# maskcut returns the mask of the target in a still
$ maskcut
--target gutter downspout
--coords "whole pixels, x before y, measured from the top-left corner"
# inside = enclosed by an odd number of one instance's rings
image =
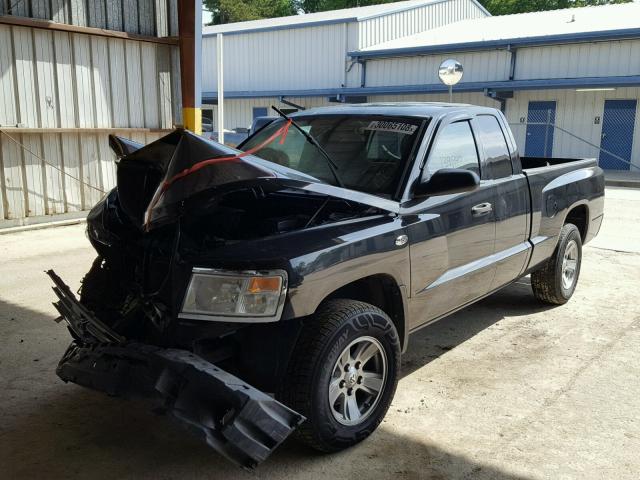
[[[366,86],[366,60],[362,59],[363,58],[358,57],[357,61],[360,66],[361,70],[360,69],[361,77],[361,83],[360,87],[363,88]]]

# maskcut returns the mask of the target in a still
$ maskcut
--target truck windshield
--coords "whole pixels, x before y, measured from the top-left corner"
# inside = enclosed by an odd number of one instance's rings
[[[387,117],[364,115],[319,115],[317,116],[297,116],[293,117],[300,127],[312,135],[327,152],[337,167],[337,174],[346,188],[386,197],[393,196],[403,173],[414,152],[424,119],[405,117]],[[310,143],[296,128],[290,127],[283,139],[279,137],[253,154],[269,161],[288,167],[312,176],[323,182],[335,185],[336,181],[327,161],[317,147]],[[278,118],[246,141],[241,147],[245,152],[261,144],[283,126],[286,120]]]

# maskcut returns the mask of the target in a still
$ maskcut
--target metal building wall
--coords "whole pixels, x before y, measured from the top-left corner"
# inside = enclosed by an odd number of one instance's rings
[[[300,90],[323,88],[352,87],[360,85],[360,66],[352,63],[347,57],[347,53],[373,44],[394,39],[463,19],[487,16],[472,0],[442,0],[429,5],[358,21],[262,31],[228,33],[224,37],[225,70],[224,74],[225,90],[234,92]],[[217,91],[216,36],[205,36],[203,40],[203,92],[213,92]]]
[[[507,101],[507,117],[515,136],[520,151],[524,152],[526,137],[526,125],[520,121],[526,121],[529,101],[546,100],[556,100],[556,124],[584,140],[596,145],[601,145],[602,121],[595,123],[595,116],[603,118],[605,99],[637,99],[640,105],[640,88],[618,88],[613,91],[597,91],[579,92],[574,89],[552,90],[526,91],[515,92],[514,98]],[[557,130],[554,133],[553,156],[564,157],[599,157],[599,150],[578,139]],[[636,114],[632,152],[632,163],[640,168],[640,110]]]
[[[382,86],[433,84],[439,84],[438,69],[443,60],[450,58],[451,54],[436,55],[390,58],[367,61],[366,86]],[[464,75],[461,83],[495,80],[509,80],[510,53],[503,50],[488,51],[468,53],[457,53],[454,57],[464,65]]]
[[[461,20],[484,17],[488,15],[478,5],[470,0],[455,0],[451,1],[442,1],[416,8],[360,21],[359,26],[358,48],[360,49],[399,38],[428,30]]]
[[[0,0],[0,15],[12,15],[37,19],[43,19],[65,24],[90,27],[105,28],[111,30],[144,35],[161,37],[171,35],[177,35],[178,31],[177,14],[177,0],[43,0]]]
[[[308,89],[340,86],[345,80],[345,58],[349,35],[349,23],[341,23],[311,27],[224,35],[224,79],[225,89],[231,91],[257,91],[291,89]],[[217,88],[216,36],[203,37],[202,87],[204,92],[215,92]]]
[[[523,48],[517,51],[516,78],[520,79],[529,78],[563,78],[611,76],[640,75],[640,40],[625,40],[578,44]]]
[[[0,170],[0,227],[37,221],[44,215],[78,212],[90,208],[115,182],[115,159],[108,145],[108,135],[112,132],[147,144],[181,121],[178,46],[142,41],[11,25],[0,23]],[[157,2],[163,9],[155,9],[153,2],[25,1],[15,5],[14,13],[59,21],[65,19],[77,25],[101,26],[132,33],[166,34],[177,31],[165,8],[177,3]],[[7,1],[0,0],[2,6],[6,13]]]

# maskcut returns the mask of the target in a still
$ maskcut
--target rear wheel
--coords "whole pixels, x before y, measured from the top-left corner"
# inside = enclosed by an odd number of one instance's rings
[[[572,224],[564,224],[560,234],[558,244],[551,258],[539,269],[533,272],[531,276],[531,284],[535,297],[546,303],[559,305],[567,302],[575,291],[580,271],[582,252],[582,245],[580,233],[577,227]]]
[[[397,386],[400,357],[400,343],[395,327],[387,315],[378,308],[363,302],[348,300],[331,300],[322,305],[317,312],[304,327],[293,353],[279,397],[286,404],[308,418],[295,433],[300,441],[316,449],[328,452],[337,451],[358,443],[372,433],[382,420],[389,407]]]

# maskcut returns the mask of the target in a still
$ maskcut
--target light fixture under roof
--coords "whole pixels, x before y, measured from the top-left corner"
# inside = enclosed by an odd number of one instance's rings
[[[615,91],[616,89],[617,88],[609,87],[602,87],[598,88],[579,88],[574,91],[579,92],[590,92],[609,91]]]

